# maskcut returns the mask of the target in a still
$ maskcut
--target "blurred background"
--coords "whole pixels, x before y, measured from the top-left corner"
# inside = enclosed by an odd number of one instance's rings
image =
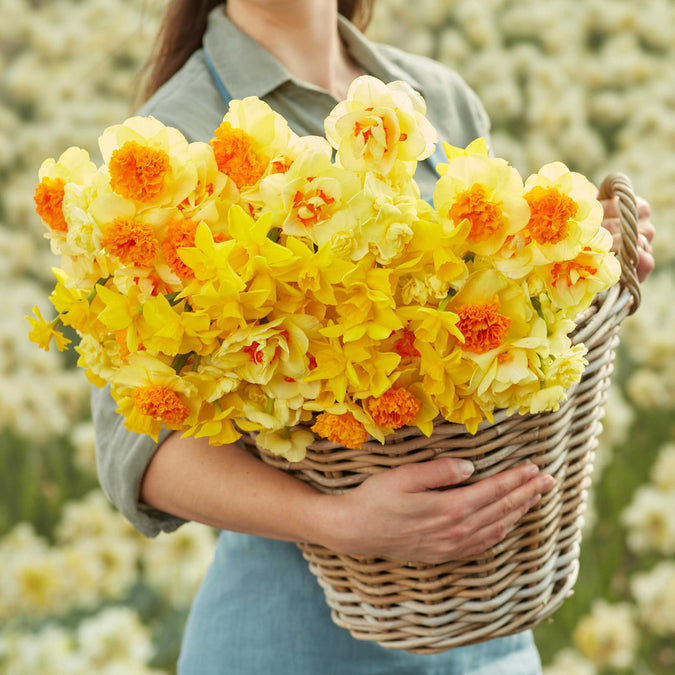
[[[88,149],[97,162],[97,138],[105,127],[128,118],[135,79],[150,47],[167,0],[1,0],[0,21],[0,461],[0,673],[10,675],[140,675],[173,673],[186,610],[213,553],[214,532],[195,523],[153,540],[144,540],[111,508],[97,486],[92,428],[88,411],[88,382],[74,366],[75,355],[42,352],[28,340],[25,316],[35,304],[48,316],[52,258],[32,199],[41,162],[75,144]],[[402,0],[379,0],[369,37],[438,59],[459,71],[480,96],[493,120],[493,149],[527,175],[548,161],[561,160],[598,183],[611,169],[629,173],[636,188],[652,204],[657,269],[645,286],[640,312],[626,322],[596,467],[576,592],[550,622],[535,630],[547,674],[675,673],[675,301],[675,49],[675,0]]]

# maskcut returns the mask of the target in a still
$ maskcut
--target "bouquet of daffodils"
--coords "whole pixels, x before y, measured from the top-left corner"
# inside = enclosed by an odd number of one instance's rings
[[[109,385],[128,429],[157,438],[162,426],[218,444],[235,442],[243,432],[256,431],[259,445],[294,462],[302,459],[315,434],[352,449],[372,437],[379,440],[407,424],[429,435],[436,417],[466,425],[471,433],[498,408],[521,413],[555,410],[583,371],[585,348],[569,340],[576,316],[620,277],[610,235],[601,226],[603,212],[592,184],[560,163],[549,164],[525,180],[503,159],[490,157],[482,138],[463,149],[444,145],[447,163],[440,164],[432,205],[422,200],[414,178],[417,162],[431,156],[437,138],[421,97],[405,84],[361,77],[325,121],[325,137],[298,137],[282,118],[256,97],[233,101],[210,143],[188,143],[178,131],[150,118],[135,117],[106,130],[99,141],[105,164],[97,169],[83,149],[73,148],[43,163],[34,199],[54,251],[63,261],[51,299],[58,315],[53,321],[31,317],[31,339],[46,349],[53,338],[60,350],[70,342],[58,329],[62,323],[79,332],[78,362],[94,385]]]

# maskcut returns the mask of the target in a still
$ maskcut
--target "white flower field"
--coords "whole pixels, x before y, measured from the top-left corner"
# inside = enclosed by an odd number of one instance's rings
[[[213,553],[215,532],[193,523],[153,540],[145,540],[108,504],[96,481],[93,434],[88,411],[89,383],[75,366],[76,354],[46,353],[29,341],[27,315],[36,304],[47,318],[55,263],[32,203],[39,167],[45,157],[58,157],[70,144],[85,147],[97,162],[97,138],[105,127],[130,117],[137,74],[150,49],[165,0],[2,0],[0,11],[0,281],[3,307],[0,313],[0,597],[0,674],[13,675],[145,675],[174,673],[180,635],[188,606]],[[651,203],[657,269],[644,285],[641,309],[626,322],[597,461],[576,591],[554,618],[535,632],[547,673],[666,675],[675,671],[675,302],[675,129],[675,0],[415,0],[379,0],[368,36],[435,58],[456,69],[478,93],[493,121],[492,149],[526,175],[549,161],[560,160],[597,183],[612,170],[628,173],[639,193]]]

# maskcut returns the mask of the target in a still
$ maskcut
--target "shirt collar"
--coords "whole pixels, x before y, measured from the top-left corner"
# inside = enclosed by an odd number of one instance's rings
[[[364,72],[373,76],[387,83],[396,80],[402,80],[408,82],[414,89],[423,94],[423,88],[419,81],[410,74],[403,70],[392,61],[377,44],[370,41],[347,19],[340,14],[338,18],[339,33],[349,52],[356,62],[363,68]]]
[[[290,74],[274,56],[230,21],[221,4],[210,12],[204,39],[204,46],[208,52],[215,68],[233,99],[242,99],[248,96],[263,97],[291,78]]]
[[[215,67],[232,98],[239,100],[251,95],[262,98],[287,81],[293,81],[301,85],[273,55],[229,20],[221,5],[210,12],[203,42]],[[350,22],[340,14],[338,27],[340,35],[351,55],[364,71],[385,82],[404,80],[420,93],[424,93],[418,81],[391,61]]]

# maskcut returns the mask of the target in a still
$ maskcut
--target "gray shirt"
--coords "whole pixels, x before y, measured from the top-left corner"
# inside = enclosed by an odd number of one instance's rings
[[[296,79],[266,50],[229,21],[221,6],[211,12],[204,38],[204,45],[222,81],[234,100],[256,95],[285,117],[293,131],[301,135],[323,135],[323,121],[338,102],[331,94],[311,84]],[[438,132],[439,139],[463,147],[479,136],[488,137],[489,120],[477,97],[458,74],[439,63],[424,57],[408,54],[394,47],[371,43],[347,20],[340,16],[339,29],[340,35],[350,54],[363,71],[384,81],[404,80],[423,95],[427,104],[427,116]],[[175,530],[185,520],[152,508],[139,501],[140,483],[147,466],[158,446],[150,437],[127,431],[108,388],[92,390],[92,412],[96,433],[97,464],[100,483],[106,495],[140,532],[147,536]],[[221,122],[227,108],[199,50],[187,62],[138,112],[142,115],[152,115],[165,124],[178,128],[189,141],[208,141]],[[423,197],[430,197],[437,177],[428,162],[421,162],[415,175]],[[160,444],[171,431],[162,431]]]

